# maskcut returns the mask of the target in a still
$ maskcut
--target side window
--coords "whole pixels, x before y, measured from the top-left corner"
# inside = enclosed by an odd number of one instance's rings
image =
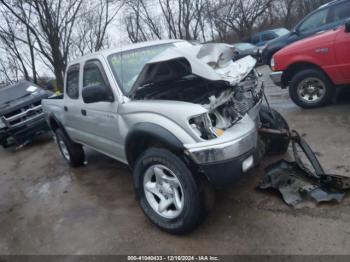
[[[101,85],[106,88],[108,88],[108,84],[106,77],[104,73],[102,64],[97,60],[93,60],[87,62],[84,67],[83,82],[83,88],[94,85]]]
[[[329,22],[337,22],[343,20],[347,18],[350,18],[350,3],[348,0],[347,2],[333,6],[330,11],[331,15],[331,21]]]
[[[329,9],[327,8],[317,12],[312,15],[302,23],[298,30],[301,32],[305,32],[313,30],[326,24],[327,24],[327,20]]]
[[[276,38],[275,34],[271,32],[267,32],[269,33],[264,33],[262,36],[262,40],[265,41],[267,41],[272,40]]]
[[[67,72],[66,85],[66,94],[72,99],[78,99],[79,97],[79,65],[74,65],[70,67]]]
[[[257,44],[259,41],[259,35],[257,34],[255,35],[253,35],[251,41],[252,44]]]

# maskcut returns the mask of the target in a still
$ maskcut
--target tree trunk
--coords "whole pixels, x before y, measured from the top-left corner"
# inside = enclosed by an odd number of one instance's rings
[[[55,73],[57,88],[60,92],[63,92],[64,86],[64,80],[62,72],[62,69],[57,68],[60,66],[55,66],[54,73]]]

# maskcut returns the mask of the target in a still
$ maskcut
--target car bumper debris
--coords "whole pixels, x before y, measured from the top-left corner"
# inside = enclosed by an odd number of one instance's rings
[[[340,202],[342,201],[345,195],[344,189],[345,190],[350,188],[350,178],[339,175],[332,175],[326,174],[316,156],[310,147],[306,142],[296,131],[292,131],[291,134],[292,147],[295,160],[294,162],[289,162],[285,160],[281,160],[266,167],[265,172],[265,176],[259,186],[260,189],[270,189],[270,188],[278,190],[287,204],[291,206],[295,206],[306,201],[315,201],[316,203],[333,201]]]

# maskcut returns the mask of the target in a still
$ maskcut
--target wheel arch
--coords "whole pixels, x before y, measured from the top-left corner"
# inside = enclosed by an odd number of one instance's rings
[[[70,139],[70,138],[63,125],[52,112],[48,117],[47,120],[47,122],[51,130],[54,132],[58,129],[61,129],[63,133],[67,136],[68,139]]]
[[[164,147],[175,153],[180,153],[185,149],[183,143],[173,134],[168,130],[156,124],[150,123],[139,123],[132,127],[127,136],[125,142],[125,151],[126,157],[130,167],[134,166],[138,157],[148,148],[152,146],[157,146]]]
[[[282,79],[282,87],[287,87],[294,76],[299,72],[303,70],[312,69],[318,70],[324,74],[332,84],[334,84],[332,80],[333,79],[330,79],[328,75],[321,67],[316,64],[309,62],[298,62],[293,64],[292,64],[283,72]]]

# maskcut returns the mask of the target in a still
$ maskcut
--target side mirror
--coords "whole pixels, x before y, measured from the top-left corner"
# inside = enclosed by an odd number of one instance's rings
[[[82,93],[82,95],[84,103],[107,102],[113,102],[114,100],[113,95],[110,90],[103,85],[99,84],[95,84],[97,85],[88,86],[83,88]]]
[[[348,20],[345,24],[345,31],[346,33],[350,33],[350,20]]]
[[[299,31],[297,28],[294,28],[291,30],[291,34],[294,35],[299,35],[300,32]]]

